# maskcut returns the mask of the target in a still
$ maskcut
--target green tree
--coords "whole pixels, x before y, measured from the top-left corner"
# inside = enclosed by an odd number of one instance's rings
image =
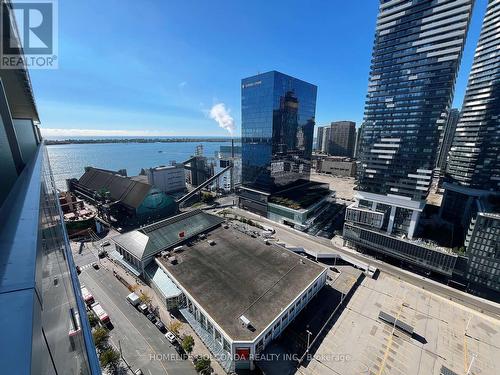
[[[101,352],[99,356],[100,363],[103,368],[108,370],[111,374],[116,374],[120,363],[120,355],[118,351],[112,348],[107,348],[107,349]]]
[[[93,312],[90,312],[88,315],[89,323],[92,328],[96,327],[98,325],[99,321],[99,320]]]
[[[189,355],[192,351],[194,346],[194,340],[192,336],[188,335],[187,335],[183,338],[181,346]]]
[[[149,295],[145,293],[141,293],[141,295],[139,297],[142,303],[147,304],[151,303],[152,299]]]
[[[179,336],[179,329],[181,328],[182,324],[180,321],[176,320],[175,320],[171,322],[168,327],[170,331],[176,335],[177,336]]]
[[[195,370],[200,373],[201,372],[205,373],[203,374],[207,374],[211,373],[211,362],[209,358],[205,357],[197,357],[195,364]]]
[[[98,327],[94,330],[93,335],[94,343],[99,352],[105,351],[109,346],[108,342],[109,340],[109,332],[106,328],[100,327]]]

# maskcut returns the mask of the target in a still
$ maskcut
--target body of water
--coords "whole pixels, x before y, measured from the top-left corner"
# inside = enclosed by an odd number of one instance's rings
[[[84,172],[84,167],[89,166],[113,170],[126,169],[129,176],[137,175],[142,168],[147,168],[170,164],[170,161],[183,162],[195,154],[196,146],[202,143],[204,151],[204,156],[213,157],[222,145],[230,145],[230,142],[223,142],[185,143],[121,143],[99,144],[72,144],[47,146],[49,157],[57,188],[61,190],[66,190],[66,178],[79,178]]]

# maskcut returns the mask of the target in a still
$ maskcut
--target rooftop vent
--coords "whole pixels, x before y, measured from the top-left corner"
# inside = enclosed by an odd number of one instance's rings
[[[255,330],[255,329],[252,325],[249,319],[242,315],[241,317],[240,315],[240,320],[244,326],[250,330],[250,331],[254,332]]]
[[[172,256],[168,258],[169,262],[173,265],[176,265],[178,262],[176,256]]]

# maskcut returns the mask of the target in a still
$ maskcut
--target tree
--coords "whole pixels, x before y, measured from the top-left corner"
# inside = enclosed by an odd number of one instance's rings
[[[102,367],[106,369],[110,372],[116,374],[120,363],[120,355],[118,351],[112,348],[107,348],[107,349],[101,352],[99,356],[99,359]]]
[[[92,311],[88,315],[89,323],[92,329],[98,325],[99,320]]]
[[[182,326],[182,323],[176,319],[169,324],[169,330],[177,336],[179,336],[179,330]]]
[[[203,372],[204,374],[208,374],[211,373],[211,362],[209,358],[204,356],[198,356],[196,359],[195,366],[195,370],[200,373]]]
[[[189,354],[192,352],[194,344],[194,340],[192,336],[188,335],[187,335],[183,338],[181,346],[185,351],[185,352]]]
[[[205,203],[211,203],[215,200],[215,196],[210,193],[206,192],[203,192],[201,197],[201,201]]]
[[[144,293],[141,293],[141,295],[139,297],[142,303],[147,304],[149,304],[150,303],[152,299],[151,298],[148,294]]]
[[[106,328],[100,327],[98,327],[94,330],[93,335],[94,343],[99,352],[105,351],[108,348],[109,344],[108,345],[109,337],[109,332]]]

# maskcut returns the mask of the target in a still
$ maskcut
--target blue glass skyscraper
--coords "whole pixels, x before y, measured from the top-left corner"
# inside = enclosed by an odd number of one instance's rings
[[[307,180],[310,174],[317,87],[311,84],[276,71],[272,71],[243,79],[241,88],[242,96],[242,181],[243,195],[253,202],[246,202],[251,206],[265,201],[265,196]],[[264,206],[259,208],[264,211]]]

